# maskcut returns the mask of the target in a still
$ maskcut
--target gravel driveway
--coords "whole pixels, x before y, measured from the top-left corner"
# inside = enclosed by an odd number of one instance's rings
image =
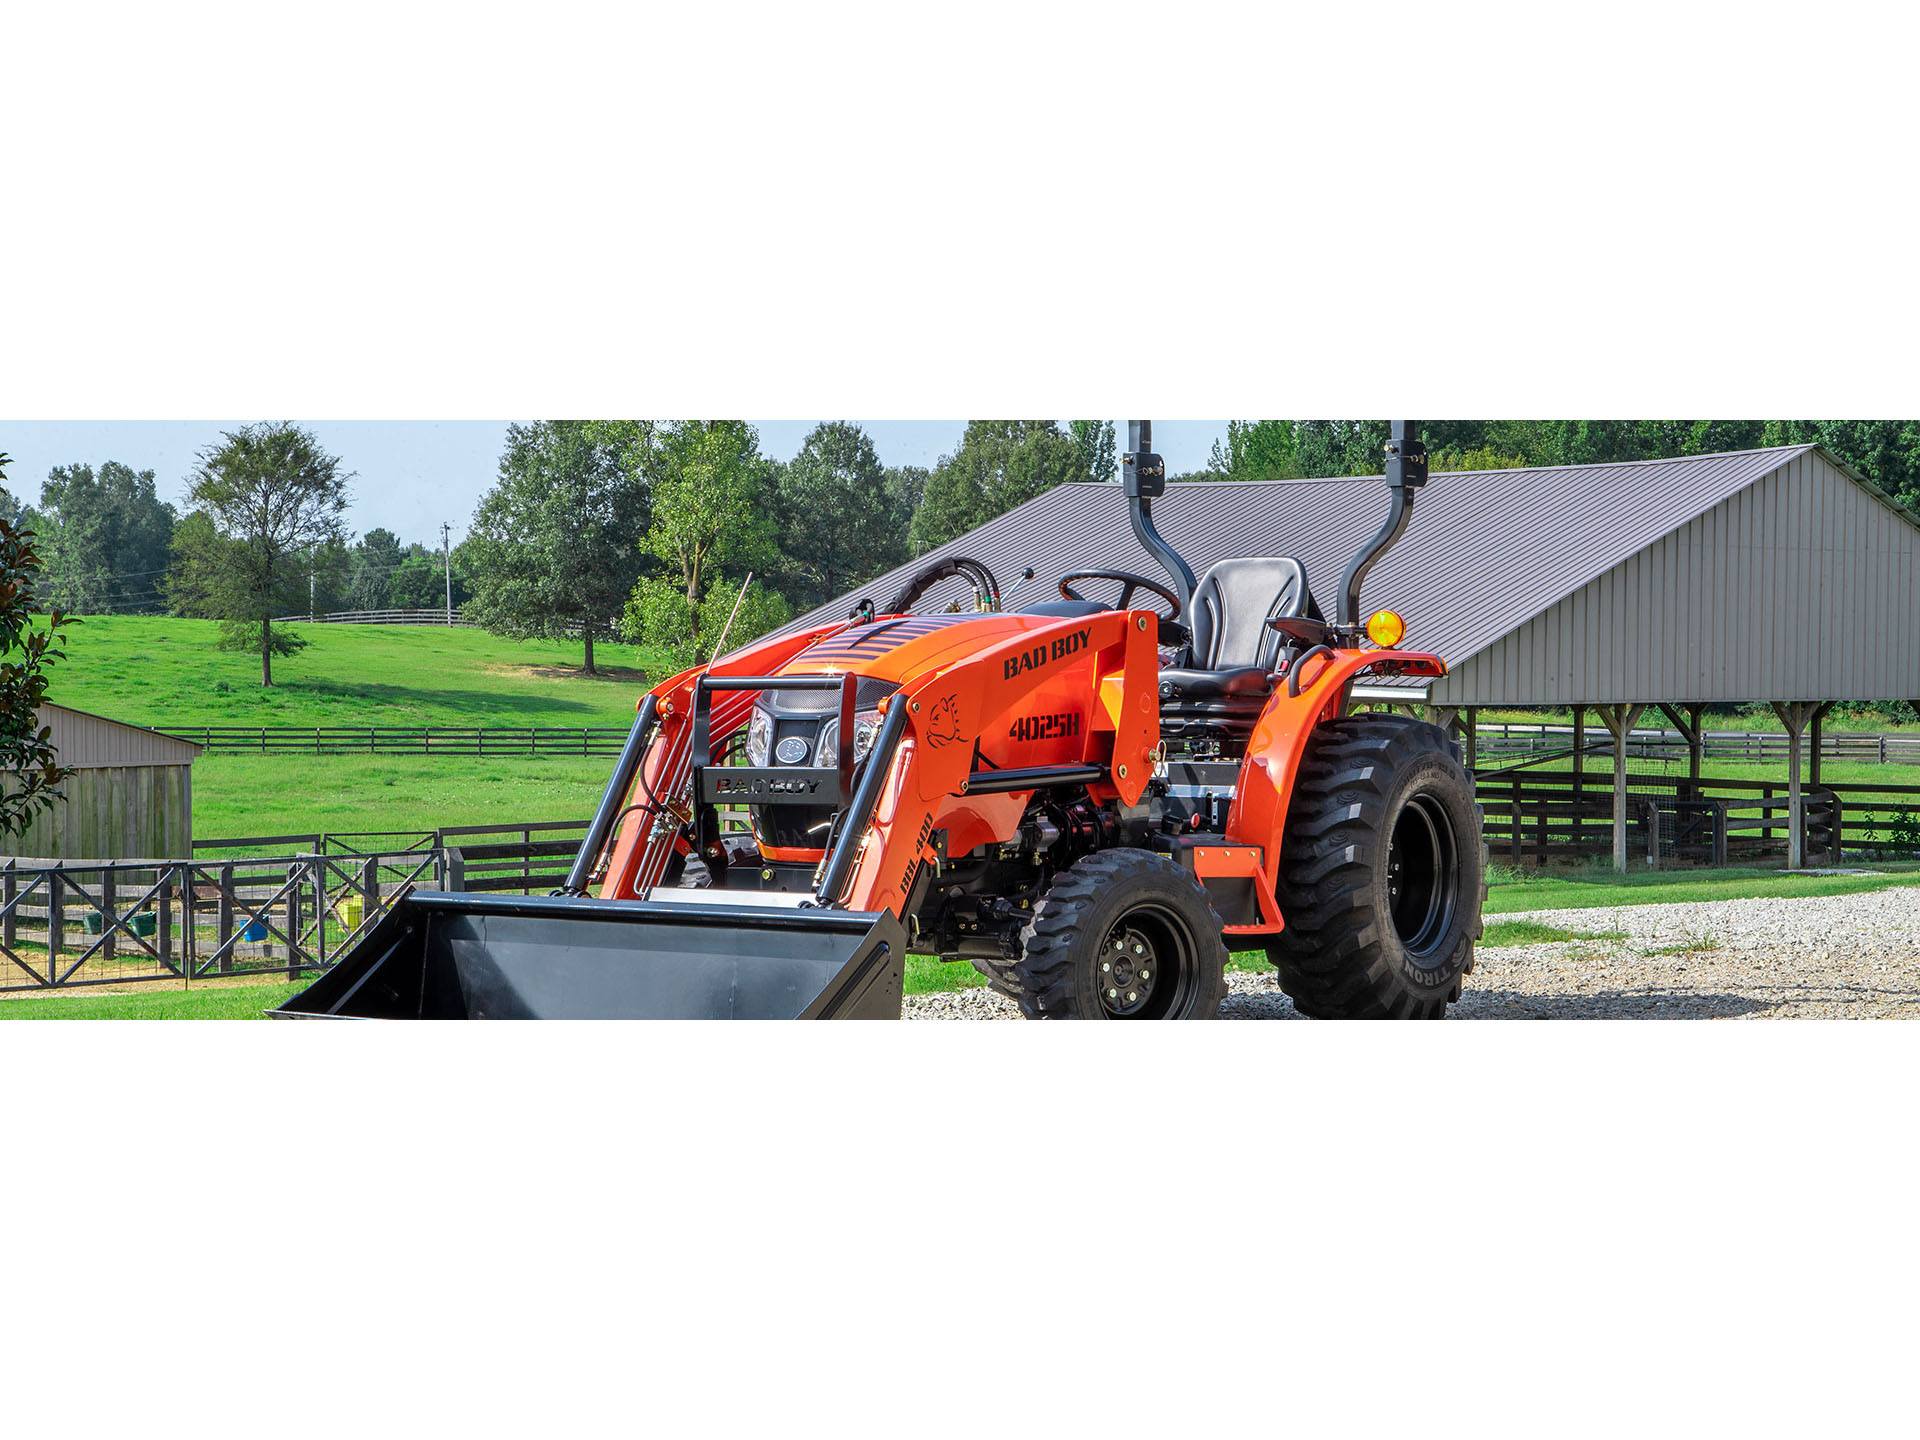
[[[1495,919],[1532,919],[1589,936],[1621,931],[1627,936],[1480,950],[1475,970],[1451,1016],[1466,1019],[1599,1018],[1920,1018],[1920,889],[1900,887],[1846,896],[1539,911]],[[1013,1005],[984,988],[907,998],[904,1015],[910,1019],[1018,1019]],[[1233,973],[1224,1019],[1299,1019],[1270,973]]]

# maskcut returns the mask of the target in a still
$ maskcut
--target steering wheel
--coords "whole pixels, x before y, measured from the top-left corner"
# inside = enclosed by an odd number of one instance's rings
[[[1135,592],[1143,589],[1164,600],[1170,608],[1160,618],[1164,621],[1178,621],[1184,607],[1179,596],[1159,582],[1131,572],[1111,571],[1088,571],[1067,573],[1059,580],[1059,592],[1063,599],[1093,604],[1073,588],[1074,581],[1104,580],[1118,583],[1123,587],[1116,608],[1122,610],[1130,609]]]
[[[957,556],[936,561],[924,567],[912,577],[901,591],[883,606],[880,614],[904,614],[939,582],[957,575],[966,579],[972,587],[976,611],[992,612],[1001,610],[1001,590],[997,580],[989,568],[980,562]]]

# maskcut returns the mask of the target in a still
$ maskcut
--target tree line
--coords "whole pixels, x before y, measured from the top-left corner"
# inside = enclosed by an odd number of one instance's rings
[[[1061,484],[1112,479],[1118,455],[1113,421],[970,421],[954,451],[929,468],[883,465],[867,432],[845,420],[819,423],[785,463],[762,454],[757,430],[745,421],[555,421],[510,425],[496,475],[450,561],[453,601],[467,618],[501,634],[576,639],[591,673],[597,644],[614,638],[651,646],[682,666],[758,635]],[[343,524],[353,477],[300,426],[275,422],[230,431],[196,457],[183,514],[157,497],[153,474],[115,462],[55,467],[31,509],[0,489],[0,519],[37,538],[40,603],[70,613],[135,610],[219,619],[222,645],[260,653],[263,684],[271,684],[272,660],[304,643],[275,617],[338,610],[437,608],[446,602],[447,566],[438,550],[377,528],[353,539]],[[1920,421],[1552,421],[1426,421],[1422,427],[1437,471],[1617,462],[1816,441],[1907,507],[1920,511]],[[1204,467],[1175,481],[1284,479],[1378,473],[1385,421],[1232,421]]]
[[[1920,512],[1920,421],[1825,420],[1733,421],[1687,420],[1584,421],[1560,420],[1424,421],[1421,428],[1435,470],[1473,470],[1627,462],[1816,442],[1908,509]],[[1207,468],[1176,479],[1284,479],[1378,474],[1388,424],[1383,421],[1232,421],[1224,440],[1215,443]]]

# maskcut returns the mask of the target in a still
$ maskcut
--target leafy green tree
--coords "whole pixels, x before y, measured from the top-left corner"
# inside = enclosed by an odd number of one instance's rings
[[[826,422],[813,429],[792,461],[779,469],[774,486],[785,591],[804,609],[814,607],[906,559],[906,539],[888,483],[888,475],[866,433],[850,422]]]
[[[794,611],[781,595],[754,581],[742,595],[739,581],[714,575],[696,611],[677,582],[661,577],[642,577],[629,598],[622,622],[622,636],[632,643],[649,646],[661,652],[677,670],[713,659],[722,646],[728,653],[789,622]]]
[[[396,609],[443,611],[447,602],[447,577],[443,557],[439,551],[418,543],[409,545],[390,579],[390,606]],[[464,581],[455,576],[453,602],[457,610],[464,600]]]
[[[913,519],[924,497],[930,475],[928,468],[917,466],[888,467],[884,481],[890,510],[890,522],[901,541],[903,556],[912,550],[908,537]]]
[[[63,629],[71,622],[56,608],[43,630],[33,624],[42,570],[32,531],[0,516],[0,771],[7,779],[0,787],[0,836],[17,834],[60,798],[59,785],[74,771],[60,765],[49,727],[40,723],[39,710],[46,698],[50,667],[65,658]],[[0,481],[4,479],[11,458],[0,452]]]
[[[288,422],[249,425],[223,435],[220,443],[201,451],[191,478],[189,500],[210,522],[190,532],[189,541],[204,546],[185,558],[192,577],[188,586],[223,624],[223,647],[260,651],[262,686],[272,686],[272,657],[292,653],[306,643],[273,625],[275,615],[306,612],[311,554],[325,546],[345,543],[343,519],[351,476],[342,473],[339,460],[322,449],[310,433]]]
[[[1818,443],[1912,510],[1920,513],[1920,420],[1831,420],[1827,421],[1774,421],[1763,426],[1761,442],[1768,445]]]
[[[594,643],[612,634],[642,566],[638,546],[647,520],[647,477],[632,456],[633,433],[620,422],[541,421],[510,426],[495,485],[481,500],[460,553],[461,571],[473,594],[465,613],[490,630],[504,635],[580,638],[585,672],[595,675]]]
[[[160,577],[167,565],[176,516],[173,507],[158,499],[153,470],[137,472],[118,461],[107,461],[96,471],[88,464],[59,465],[50,471],[32,518],[44,564],[43,589],[48,601],[72,613],[120,610],[150,612],[162,608]]]
[[[1074,439],[1054,421],[975,421],[969,423],[955,455],[943,458],[930,477],[908,535],[914,553],[924,553],[1058,485],[1086,477],[1082,454]]]
[[[1245,421],[1235,420],[1228,423],[1228,432],[1224,442],[1216,440],[1212,448],[1208,467],[1209,477],[1242,480],[1275,480],[1299,478],[1301,474],[1299,447],[1293,422],[1268,420]]]
[[[1430,452],[1430,467],[1435,473],[1448,472],[1488,471],[1526,468],[1525,457],[1503,453],[1490,446],[1482,445],[1469,448],[1451,448]]]
[[[351,609],[375,611],[393,608],[391,600],[392,577],[406,555],[405,548],[394,532],[376,526],[364,534],[352,549],[349,601]]]
[[[1077,450],[1081,474],[1077,478],[1090,482],[1108,482],[1116,478],[1118,468],[1116,427],[1113,421],[1074,420],[1068,422],[1067,428]]]
[[[735,573],[764,570],[779,559],[771,501],[772,467],[759,453],[757,431],[742,420],[675,422],[658,430],[650,524],[642,541],[646,553],[662,563],[666,577],[679,585],[691,622],[700,627],[706,617],[703,603],[713,576],[729,569]]]

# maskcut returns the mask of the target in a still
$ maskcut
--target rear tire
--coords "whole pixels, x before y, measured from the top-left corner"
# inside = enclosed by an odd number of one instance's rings
[[[1293,789],[1281,852],[1279,897],[1286,929],[1266,946],[1282,987],[1301,1013],[1318,1018],[1442,1018],[1472,967],[1484,893],[1484,845],[1474,789],[1454,743],[1441,728],[1396,715],[1366,714],[1325,722],[1311,737]]]
[[[1223,925],[1197,879],[1164,856],[1137,849],[1117,849],[1090,855],[1060,874],[1042,897],[1022,935],[1022,955],[1008,966],[995,966],[997,984],[1031,1019],[1215,1019],[1227,993]]]

